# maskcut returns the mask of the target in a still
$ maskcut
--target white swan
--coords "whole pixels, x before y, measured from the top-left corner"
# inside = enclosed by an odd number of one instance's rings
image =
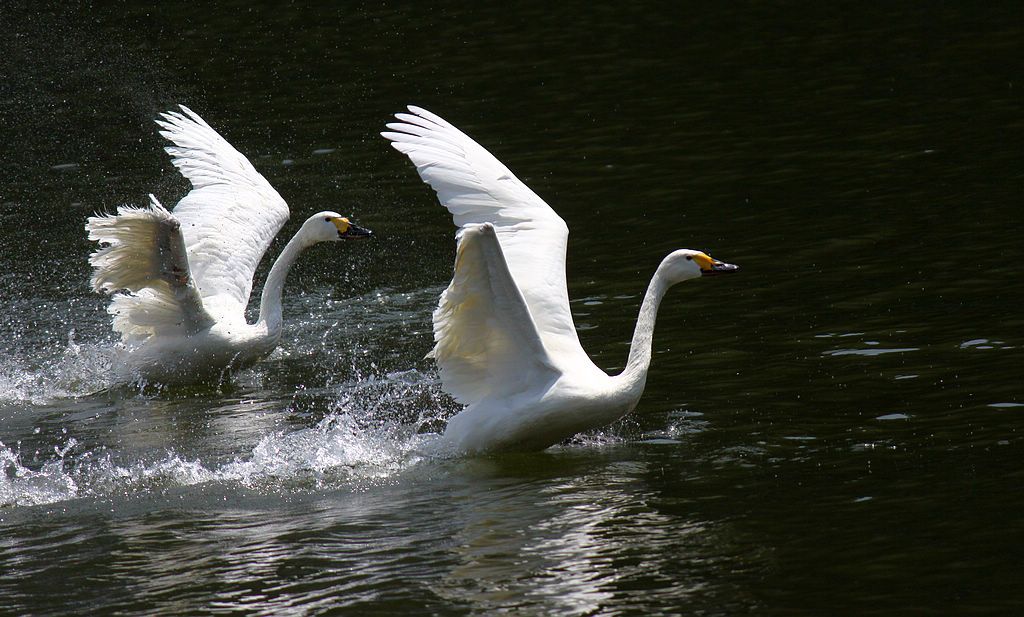
[[[288,205],[251,163],[196,114],[183,105],[182,112],[166,112],[157,121],[161,134],[175,144],[165,148],[175,165],[192,184],[192,190],[169,212],[151,195],[149,208],[121,206],[116,214],[89,217],[86,227],[90,239],[104,244],[89,257],[94,270],[90,283],[95,291],[114,295],[107,311],[113,315],[113,329],[121,334],[124,347],[117,367],[120,379],[142,379],[163,383],[189,383],[221,378],[226,370],[247,367],[272,351],[278,344],[282,329],[281,295],[285,277],[300,252],[318,242],[365,237],[372,234],[333,211],[323,211],[310,217],[286,246],[269,272],[262,294],[258,322],[249,325],[245,316],[257,264],[289,216]]]
[[[434,188],[441,203],[450,211],[459,230],[453,278],[433,315],[435,346],[431,352],[439,367],[444,389],[467,407],[449,421],[443,437],[448,446],[459,452],[543,449],[579,432],[611,423],[634,409],[642,393],[651,358],[651,342],[658,306],[669,287],[690,278],[737,271],[737,266],[720,262],[697,250],[677,250],[662,260],[643,299],[626,368],[617,376],[608,376],[591,361],[578,341],[569,305],[564,271],[568,228],[558,215],[490,153],[448,122],[421,108],[410,106],[382,135],[411,159],[422,179]]]

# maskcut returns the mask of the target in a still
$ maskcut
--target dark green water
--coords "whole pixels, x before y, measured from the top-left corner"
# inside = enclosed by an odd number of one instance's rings
[[[0,7],[0,249],[0,612],[12,614],[338,614],[769,615],[1018,614],[1024,611],[1024,430],[1021,206],[1024,193],[1024,10],[945,2],[904,9],[811,3],[594,6],[590,3],[533,3],[468,10],[457,4],[410,7],[167,3],[147,8],[41,7],[14,2]],[[581,339],[600,367],[621,368],[642,292],[659,259],[676,247],[700,248],[744,268],[738,276],[688,283],[672,291],[659,316],[654,364],[641,405],[627,421],[540,453],[460,460],[431,459],[420,447],[457,407],[441,393],[430,361],[430,312],[449,276],[454,248],[451,220],[406,162],[376,134],[408,102],[444,115],[490,149],[560,213],[571,228],[568,281]],[[172,204],[187,188],[167,160],[151,119],[180,101],[194,108],[254,162],[292,206],[286,239],[310,211],[333,208],[376,230],[376,242],[318,247],[305,256],[288,282],[284,344],[271,358],[219,389],[92,393],[109,385],[105,355],[113,341],[103,299],[89,292],[85,216],[153,193]]]

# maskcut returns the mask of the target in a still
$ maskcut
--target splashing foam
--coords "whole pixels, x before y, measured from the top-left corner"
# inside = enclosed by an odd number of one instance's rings
[[[211,465],[184,457],[172,451],[157,461],[118,464],[104,451],[68,455],[80,444],[72,437],[61,447],[54,447],[56,457],[33,469],[25,464],[19,451],[0,443],[0,507],[41,505],[81,498],[92,498],[119,495],[130,496],[214,482],[265,490],[301,490],[385,478],[400,472],[431,456],[436,435],[419,435],[416,426],[389,423],[369,430],[349,414],[331,414],[314,427],[289,433],[277,433],[264,437],[245,459],[238,458],[222,465]]]
[[[216,479],[224,481],[236,481],[252,488],[272,479],[313,480],[318,487],[340,480],[347,481],[387,477],[417,463],[429,452],[430,436],[417,435],[415,426],[388,423],[374,428],[366,428],[350,414],[332,414],[325,418],[315,427],[286,434],[278,433],[265,437],[255,446],[249,459],[243,461],[237,460],[220,468]]]
[[[36,471],[29,469],[21,464],[20,455],[0,442],[0,507],[12,505],[35,505],[55,502],[73,498],[78,492],[78,486],[74,479],[64,472],[64,459],[67,454],[76,444],[72,438],[63,449],[57,450],[57,459],[44,463],[40,469]]]
[[[29,356],[15,352],[6,352],[0,362],[0,400],[30,403],[34,405],[46,404],[56,399],[83,396],[113,385],[112,354],[114,347],[113,343],[77,343],[73,329],[68,335],[67,345],[51,347],[51,351],[37,350]]]

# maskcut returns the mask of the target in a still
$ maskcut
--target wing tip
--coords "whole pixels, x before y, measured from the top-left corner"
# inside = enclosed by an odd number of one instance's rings
[[[382,132],[381,134],[384,138],[389,140],[389,144],[398,151],[404,154],[409,154],[411,150],[415,149],[415,145],[402,140],[403,135],[405,134],[388,132]]]
[[[441,128],[455,128],[451,124],[436,114],[420,106],[410,104],[406,106],[407,111],[411,113],[418,118],[424,120]],[[397,119],[403,120],[402,116],[408,115],[402,112],[394,114]]]
[[[178,104],[181,111],[169,110],[159,113],[154,121],[162,129],[159,134],[170,141],[175,142],[177,138],[184,134],[198,129],[212,131],[218,138],[223,139],[201,116],[184,104]]]

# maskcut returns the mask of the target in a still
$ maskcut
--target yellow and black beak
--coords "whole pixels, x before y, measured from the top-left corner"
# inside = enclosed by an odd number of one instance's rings
[[[372,236],[373,232],[356,224],[345,217],[339,217],[332,220],[338,230],[338,235],[339,239],[349,239],[368,238]]]
[[[722,262],[712,258],[703,252],[693,257],[694,261],[699,265],[702,276],[713,276],[732,273],[736,272],[740,268],[736,265]]]

